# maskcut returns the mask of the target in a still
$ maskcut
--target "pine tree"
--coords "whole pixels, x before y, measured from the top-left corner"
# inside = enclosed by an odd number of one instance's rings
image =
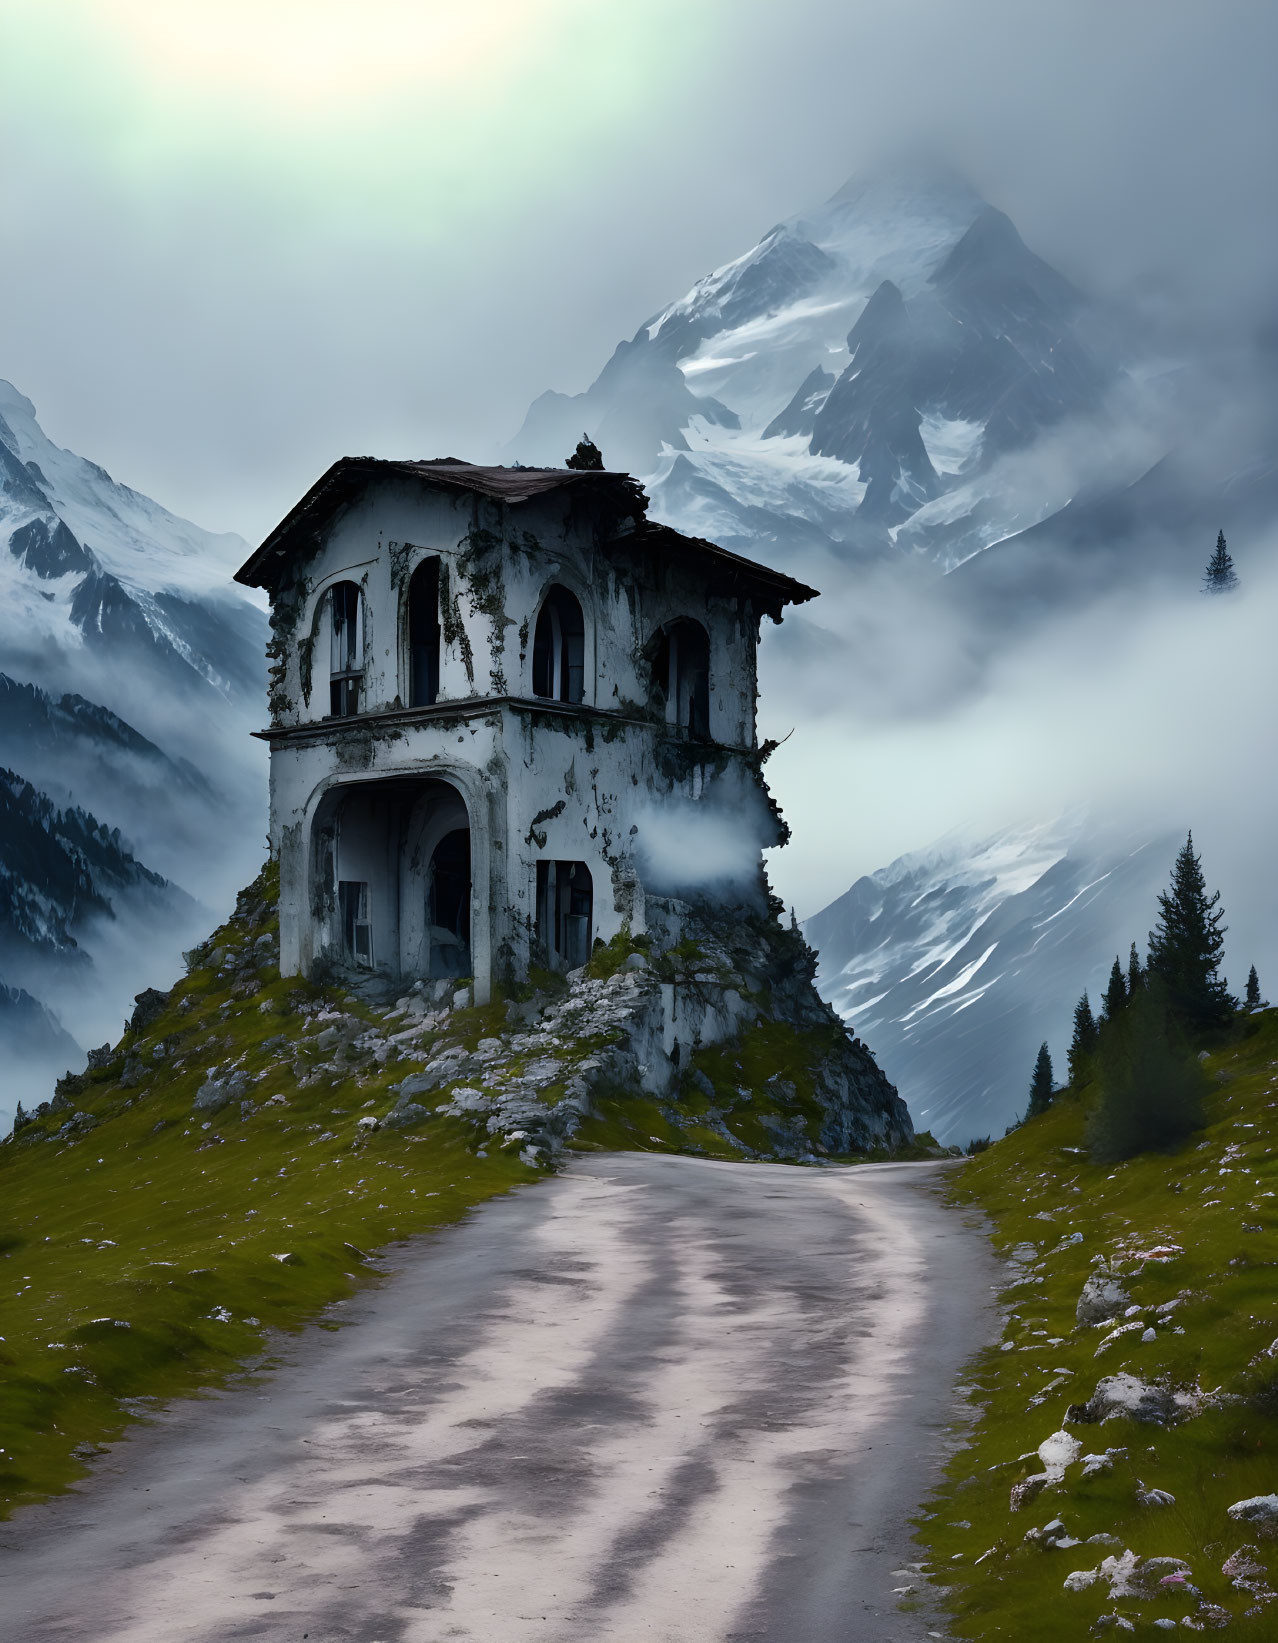
[[[1075,1008],[1073,1019],[1073,1036],[1068,1052],[1069,1082],[1072,1089],[1078,1092],[1091,1078],[1092,1059],[1097,1047],[1099,1029],[1091,1008],[1086,990]]]
[[[1110,974],[1103,1000],[1103,1020],[1108,1021],[1115,1019],[1122,1011],[1128,1000],[1127,986],[1122,967],[1116,955]]]
[[[15,1135],[31,1121],[30,1117],[25,1111],[19,1100],[16,1107],[12,1130]]]
[[[1253,964],[1250,968],[1246,984],[1245,1003],[1250,1008],[1258,1008],[1261,1003],[1260,985],[1256,968]]]
[[[1218,891],[1208,895],[1199,857],[1195,854],[1191,832],[1174,863],[1170,892],[1160,893],[1158,927],[1150,933],[1147,969],[1149,977],[1161,981],[1170,1013],[1192,1033],[1208,1031],[1226,1023],[1236,1005],[1219,973],[1226,929]]]
[[[1133,941],[1130,950],[1127,977],[1128,998],[1132,997],[1140,987],[1144,985],[1145,974],[1135,941]]]
[[[1170,1018],[1162,982],[1151,979],[1101,1037],[1096,1060],[1099,1099],[1088,1125],[1088,1145],[1096,1162],[1113,1162],[1154,1148],[1174,1146],[1202,1126],[1206,1076],[1199,1062],[1188,1052],[1174,1020]]]
[[[1222,529],[1218,534],[1216,546],[1206,568],[1203,581],[1203,591],[1210,593],[1222,593],[1235,590],[1239,585],[1239,580],[1235,572],[1232,559],[1228,551],[1225,537]]]
[[[1054,1085],[1053,1070],[1048,1046],[1045,1041],[1039,1049],[1032,1077],[1026,1118],[1032,1118],[1046,1111],[1051,1104]]]
[[[605,466],[601,452],[590,439],[588,435],[583,434],[582,440],[578,442],[575,452],[566,459],[566,466],[570,469],[582,471],[587,470],[603,471]]]

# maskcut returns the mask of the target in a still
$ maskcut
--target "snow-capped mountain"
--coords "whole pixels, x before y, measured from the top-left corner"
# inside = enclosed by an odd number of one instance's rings
[[[0,1048],[9,1058],[0,1107],[46,1095],[52,1076],[67,1066],[69,1042],[84,1049],[116,1031],[135,991],[172,969],[209,915],[194,897],[218,907],[254,871],[260,859],[265,759],[248,735],[261,711],[266,616],[230,580],[249,550],[241,538],[205,532],[46,438],[30,402],[8,383],[0,382],[0,760],[4,825],[0,832]]]
[[[982,548],[1042,519],[1068,502],[1078,476],[1066,462],[1050,480],[1039,463],[1031,484],[1017,476],[1016,457],[1070,418],[1097,417],[1120,386],[1130,394],[1111,334],[1084,296],[1024,245],[1013,224],[961,180],[944,174],[898,172],[852,181],[824,205],[774,227],[750,251],[707,276],[624,341],[584,395],[542,394],[509,449],[521,461],[560,461],[585,429],[611,463],[644,476],[656,514],[681,528],[782,560],[820,549],[838,560],[910,550],[948,569]],[[1133,478],[1153,450],[1133,454]]]
[[[265,618],[232,585],[230,575],[249,550],[240,537],[207,533],[115,480],[97,465],[55,445],[40,429],[32,403],[6,382],[0,381],[0,640],[7,669],[55,687],[74,677],[111,680],[146,708],[150,687],[158,683],[189,698],[207,688],[228,700],[259,687]],[[129,690],[125,657],[146,676],[147,689]],[[96,689],[93,696],[115,707],[107,689]]]
[[[846,893],[804,924],[805,935],[820,954],[818,984],[822,994],[873,1048],[909,1106],[915,1123],[948,1143],[964,1144],[975,1136],[998,1135],[1024,1110],[1036,1049],[1046,1039],[1063,1080],[1073,1007],[1085,987],[1098,1005],[1114,956],[1126,959],[1130,940],[1143,940],[1178,840],[1100,842],[1083,818],[1047,826],[1027,826],[979,841],[957,834],[857,881]]]

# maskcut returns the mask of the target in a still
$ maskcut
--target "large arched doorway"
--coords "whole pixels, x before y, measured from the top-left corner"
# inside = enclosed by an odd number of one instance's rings
[[[322,800],[312,830],[312,909],[317,925],[315,951],[337,970],[372,972],[394,979],[466,977],[474,974],[474,897],[472,889],[472,838],[466,805],[459,791],[445,780],[398,778],[340,784]]]

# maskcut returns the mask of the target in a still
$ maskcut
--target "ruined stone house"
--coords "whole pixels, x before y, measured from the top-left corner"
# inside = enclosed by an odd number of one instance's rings
[[[496,980],[524,980],[533,966],[570,971],[623,928],[679,939],[672,899],[644,858],[641,819],[655,804],[761,817],[758,844],[780,842],[784,828],[766,797],[756,736],[756,651],[761,621],[815,595],[793,579],[647,519],[645,494],[627,474],[478,466],[456,460],[396,461],[350,458],[335,463],[236,574],[241,583],[266,589],[271,599],[270,756],[272,849],[280,868],[280,954],[285,975],[360,969],[394,980],[473,978],[474,1002],[486,1002]]]

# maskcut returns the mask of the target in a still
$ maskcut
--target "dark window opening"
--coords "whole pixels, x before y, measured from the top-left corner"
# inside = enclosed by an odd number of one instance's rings
[[[440,665],[439,558],[430,558],[423,561],[414,572],[409,585],[408,608],[410,668],[409,706],[421,706],[434,704],[438,698]]]
[[[461,828],[444,835],[432,855],[429,880],[430,970],[434,977],[462,976],[470,973],[471,854],[469,829]]]
[[[654,657],[653,672],[654,695],[664,703],[667,721],[684,729],[696,740],[709,740],[710,672],[709,637],[702,625],[690,619],[681,619],[662,632]]]
[[[363,967],[372,968],[374,964],[371,923],[369,918],[367,881],[340,881],[338,885],[338,897],[344,955],[351,961]]]
[[[567,588],[556,585],[549,590],[537,619],[533,649],[533,693],[537,696],[574,704],[584,700],[585,675],[585,625],[581,604]]]
[[[536,937],[552,968],[564,970],[575,969],[586,963],[591,953],[593,914],[593,886],[590,871],[584,862],[542,860],[537,863]]]
[[[349,716],[358,713],[364,673],[363,603],[359,587],[353,582],[341,582],[330,588],[328,596],[330,619],[330,715]]]

